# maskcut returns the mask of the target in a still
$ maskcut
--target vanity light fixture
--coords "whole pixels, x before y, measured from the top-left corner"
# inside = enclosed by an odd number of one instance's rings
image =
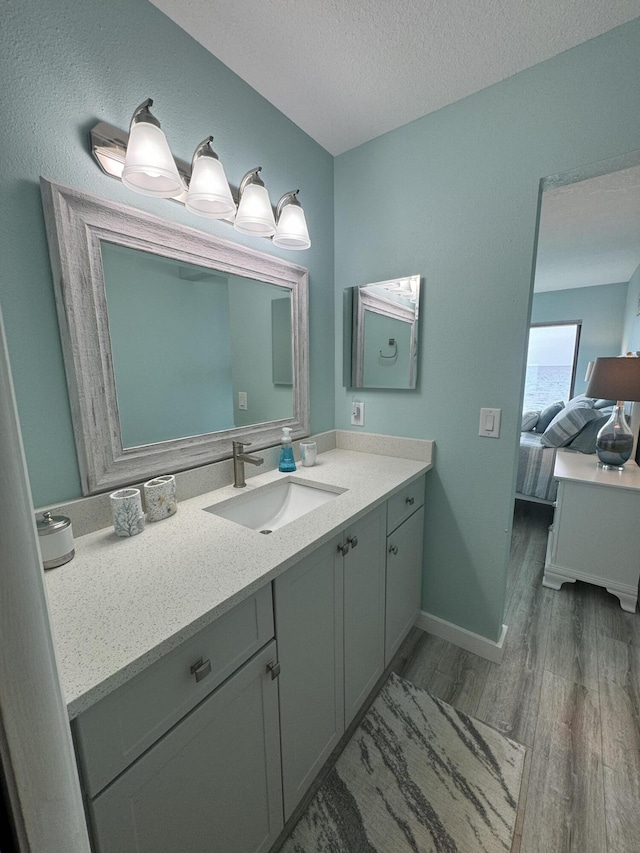
[[[219,219],[234,216],[236,208],[223,166],[210,145],[214,138],[210,136],[197,146],[192,159],[191,176],[186,202],[187,209],[193,213],[206,217]]]
[[[267,191],[263,182],[259,176],[262,167],[258,167],[247,172],[240,183],[239,194],[239,203],[234,225],[235,229],[242,233],[258,236],[271,237],[276,231],[276,223]]]
[[[159,122],[151,113],[152,99],[147,99],[134,112],[128,133],[101,120],[89,132],[91,152],[103,173],[123,182],[130,189],[150,196],[165,197],[186,206],[189,211],[197,215],[229,222],[241,233],[273,239],[273,244],[283,249],[298,250],[310,248],[310,240],[304,212],[297,198],[298,190],[285,194],[278,203],[275,213],[263,182],[259,176],[262,166],[248,171],[241,181],[239,189],[228,183],[224,169],[211,145],[213,137],[209,136],[198,145],[190,163],[173,156]]]
[[[282,196],[277,205],[276,212],[277,225],[276,232],[272,239],[273,244],[284,249],[301,250],[308,249],[311,244],[303,208],[297,198],[299,188]]]
[[[161,129],[159,121],[151,113],[149,108],[153,105],[152,99],[147,99],[135,111],[131,121],[129,137],[121,180],[128,188],[146,195],[163,198],[170,198],[183,193],[184,187],[165,136]]]

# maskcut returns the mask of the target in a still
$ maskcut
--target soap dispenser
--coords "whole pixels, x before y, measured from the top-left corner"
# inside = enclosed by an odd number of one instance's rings
[[[279,472],[291,472],[296,471],[296,468],[290,434],[292,429],[286,427],[282,428],[281,451],[279,467]]]

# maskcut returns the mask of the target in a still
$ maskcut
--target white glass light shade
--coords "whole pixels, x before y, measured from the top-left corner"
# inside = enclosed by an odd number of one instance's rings
[[[243,233],[268,237],[273,235],[276,230],[275,220],[266,188],[258,184],[248,184],[242,192],[234,224],[235,229]]]
[[[127,146],[124,168],[122,174],[122,181],[128,188],[146,195],[164,198],[170,198],[180,194],[184,187],[163,131],[149,122],[138,121],[131,129]]]
[[[281,210],[275,235],[272,241],[277,247],[295,250],[308,249],[311,244],[303,208],[297,204],[286,204]]]
[[[203,156],[196,159],[193,168],[186,203],[187,209],[196,214],[210,218],[223,218],[231,216],[235,213],[236,208],[222,164],[216,158],[209,156]]]

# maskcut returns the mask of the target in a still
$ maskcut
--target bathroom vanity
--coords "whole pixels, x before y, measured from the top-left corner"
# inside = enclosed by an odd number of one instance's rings
[[[46,575],[63,688],[66,695],[95,850],[103,853],[179,851],[183,853],[268,851],[340,739],[372,691],[419,612],[425,477],[432,463],[334,449],[319,456],[317,465],[286,476],[274,470],[251,478],[242,496],[230,486],[180,503],[178,513],[128,540],[117,540],[110,528],[77,538],[75,561]],[[288,476],[295,482],[339,490],[335,498],[267,536],[214,514],[215,505],[247,496]]]

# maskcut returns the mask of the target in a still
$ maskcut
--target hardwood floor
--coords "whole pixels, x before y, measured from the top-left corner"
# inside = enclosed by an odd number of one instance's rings
[[[623,612],[617,599],[604,590],[587,584],[565,584],[559,592],[542,587],[541,581],[551,507],[516,501],[510,561],[505,622],[509,625],[502,664],[496,665],[414,628],[395,671],[416,685],[528,746],[512,853],[638,853],[640,849],[640,615]]]

